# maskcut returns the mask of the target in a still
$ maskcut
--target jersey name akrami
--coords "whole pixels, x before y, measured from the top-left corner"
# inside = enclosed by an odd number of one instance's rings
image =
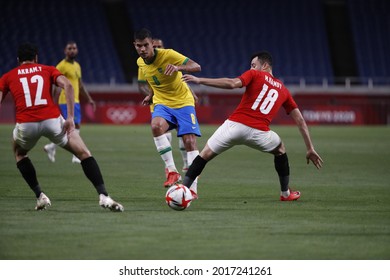
[[[18,75],[22,75],[34,73],[42,71],[42,67],[40,66],[36,66],[34,67],[23,69],[18,69]]]

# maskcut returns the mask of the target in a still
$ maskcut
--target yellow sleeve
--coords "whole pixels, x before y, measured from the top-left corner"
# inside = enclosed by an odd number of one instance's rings
[[[138,82],[146,83],[147,82],[143,72],[141,69],[141,67],[139,67],[138,70]]]

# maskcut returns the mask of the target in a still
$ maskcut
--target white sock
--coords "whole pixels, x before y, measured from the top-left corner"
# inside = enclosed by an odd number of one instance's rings
[[[286,198],[289,197],[290,194],[290,190],[288,189],[287,191],[283,191],[282,190],[281,195]]]
[[[179,148],[182,158],[183,162],[183,166],[184,168],[188,168],[189,164],[188,166],[187,152],[185,148],[184,143],[182,137],[179,137]]]
[[[195,158],[199,155],[199,151],[198,150],[194,150],[194,151],[187,152],[187,158],[188,166],[190,166]],[[190,185],[190,190],[191,190],[196,193],[197,193],[197,188],[198,176],[193,182],[191,186]]]
[[[164,134],[167,138],[170,143],[172,142],[172,133],[169,131]]]
[[[162,136],[154,137],[154,140],[157,150],[165,164],[165,166],[169,171],[170,172],[175,171],[177,172],[173,157],[171,144],[165,135],[160,135]]]

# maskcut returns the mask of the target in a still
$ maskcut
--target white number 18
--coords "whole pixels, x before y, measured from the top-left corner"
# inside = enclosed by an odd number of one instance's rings
[[[252,106],[251,109],[256,111],[265,94],[267,94],[266,98],[263,101],[260,106],[260,110],[263,114],[267,114],[270,112],[274,105],[278,97],[278,91],[274,89],[270,89],[268,92],[268,85],[264,84],[262,90],[259,94]]]

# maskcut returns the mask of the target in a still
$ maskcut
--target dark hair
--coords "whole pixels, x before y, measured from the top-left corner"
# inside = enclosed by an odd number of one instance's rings
[[[269,52],[265,51],[261,51],[256,53],[251,56],[251,62],[256,56],[261,63],[262,65],[265,61],[266,62],[272,67],[273,61],[272,56]]]
[[[38,53],[38,47],[32,43],[26,42],[19,45],[17,56],[18,56],[19,62],[30,61],[34,60],[36,56]]]
[[[134,33],[134,40],[144,40],[146,38],[153,38],[151,31],[147,30],[149,29],[143,28],[139,30]]]
[[[77,43],[73,40],[69,40],[68,42],[67,40],[66,46],[74,44],[75,44]]]

